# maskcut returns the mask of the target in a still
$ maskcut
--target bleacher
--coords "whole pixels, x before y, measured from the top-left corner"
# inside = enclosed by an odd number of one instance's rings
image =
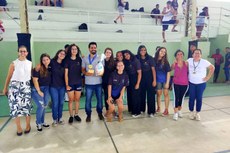
[[[95,40],[99,42],[162,42],[162,25],[155,25],[155,20],[152,19],[148,13],[136,12],[132,12],[126,11],[123,25],[122,23],[114,24],[113,20],[117,15],[116,11],[108,12],[110,11],[86,10],[79,9],[73,8],[56,8],[50,7],[36,6],[28,5],[29,28],[31,33],[34,41],[77,41],[81,42]],[[16,33],[19,33],[20,31],[19,9],[16,3],[10,3],[9,8],[10,11],[8,12],[1,13],[1,17],[4,23],[6,30],[4,37],[5,41],[16,41]],[[168,42],[179,42],[184,35],[184,18],[180,13],[177,18],[180,20],[179,24],[177,28],[178,32],[171,32],[171,25],[166,33],[166,38]],[[215,37],[218,33],[218,26],[209,26],[203,31],[209,31],[208,36],[210,38]],[[78,26],[83,23],[86,23],[88,26],[88,32],[82,32],[78,31]],[[44,13],[38,13],[38,9],[42,9]],[[42,20],[37,20],[40,14],[42,15]]]

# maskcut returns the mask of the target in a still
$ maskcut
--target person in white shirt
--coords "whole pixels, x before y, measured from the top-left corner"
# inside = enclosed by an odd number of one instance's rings
[[[30,122],[30,113],[32,109],[31,95],[31,91],[30,82],[31,78],[32,62],[30,61],[26,58],[28,54],[27,49],[25,46],[20,46],[18,50],[18,59],[17,59],[10,64],[8,73],[3,91],[3,94],[7,96],[8,98],[10,110],[10,116],[15,119],[15,120],[17,127],[17,136],[21,136],[23,132],[20,122],[20,118],[18,117],[25,116],[26,116],[26,128],[24,132],[25,134],[29,133],[31,129]],[[8,87],[9,85],[9,89],[8,91]]]
[[[173,32],[177,32],[177,30],[175,30],[175,28],[177,25],[179,21],[174,19],[175,14],[176,16],[177,11],[173,9],[175,8],[172,7],[172,2],[170,1],[168,1],[167,4],[166,8],[165,6],[162,13],[163,14],[162,25],[163,30],[162,32],[163,42],[166,42],[165,36],[165,32],[168,28],[169,24],[173,24],[174,25],[171,31]]]
[[[211,77],[213,73],[215,68],[214,67],[210,62],[206,60],[201,58],[202,54],[202,52],[200,49],[196,49],[193,53],[193,58],[190,58],[186,61],[188,62],[189,76],[189,107],[190,113],[189,118],[191,119],[195,119],[199,121],[201,118],[199,112],[201,111],[202,105],[202,99],[203,93],[206,87],[206,83]],[[196,112],[194,112],[194,107],[195,101],[196,99]],[[207,74],[207,69],[209,70]]]

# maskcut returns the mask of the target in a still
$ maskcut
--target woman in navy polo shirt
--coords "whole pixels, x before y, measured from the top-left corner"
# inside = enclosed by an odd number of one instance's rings
[[[60,124],[64,124],[64,120],[62,118],[63,105],[64,101],[65,93],[65,85],[64,74],[65,72],[64,63],[63,61],[66,55],[66,54],[65,50],[62,50],[62,49],[58,51],[57,52],[53,59],[52,59],[50,64],[51,78],[50,92],[52,101],[52,108],[53,126],[57,126],[58,122]]]
[[[139,117],[140,113],[140,83],[142,75],[140,62],[137,59],[129,50],[125,50],[123,51],[124,55],[124,59],[125,69],[128,74],[130,83],[128,87],[127,88],[127,95],[128,107],[128,111],[132,113],[132,117],[136,118]]]
[[[37,65],[33,70],[33,82],[34,86],[32,89],[32,98],[34,99],[36,106],[37,104],[36,119],[37,129],[38,131],[42,131],[42,126],[45,127],[49,127],[49,125],[45,123],[45,108],[47,107],[49,99],[49,87],[51,80],[51,75],[48,69],[48,67],[50,63],[50,56],[47,54],[45,53],[40,56],[40,64]]]
[[[108,97],[108,81],[111,74],[115,69],[115,63],[113,55],[113,50],[110,48],[106,48],[104,52],[104,53],[106,57],[104,61],[104,73],[102,77],[102,85],[104,92],[104,98],[106,110],[106,112],[105,116],[107,116],[108,112],[108,105],[106,101],[107,101]]]
[[[115,108],[114,104],[116,103],[118,106],[118,121],[121,122],[123,118],[122,111],[123,113],[123,98],[126,86],[130,85],[129,84],[129,80],[128,76],[124,70],[124,64],[122,61],[118,61],[116,64],[116,66],[117,70],[112,73],[109,78],[108,85],[108,98],[107,102],[109,106],[108,117],[107,119],[109,123],[110,122],[112,121],[112,113],[114,112]]]
[[[78,114],[80,99],[82,87],[82,78],[81,73],[82,75],[81,66],[82,60],[80,56],[81,52],[80,53],[80,48],[76,45],[75,44],[71,44],[68,49],[67,54],[67,56],[65,60],[65,77],[66,89],[68,93],[69,101],[68,105],[69,109],[69,115],[70,113],[69,122],[70,124],[73,123],[73,117],[74,117],[76,121],[81,122],[81,119]],[[75,112],[73,115],[73,101],[75,101]]]
[[[140,86],[141,100],[141,104],[140,109],[141,107],[141,112],[145,112],[146,106],[146,93],[147,95],[147,102],[148,110],[147,112],[150,117],[154,117],[153,116],[155,113],[155,94],[156,78],[155,63],[154,59],[150,56],[148,55],[146,47],[143,45],[142,45],[138,47],[137,58],[140,62],[142,71],[142,76]]]

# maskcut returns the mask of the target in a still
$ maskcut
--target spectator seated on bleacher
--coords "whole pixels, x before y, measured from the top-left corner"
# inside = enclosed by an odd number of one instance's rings
[[[154,8],[151,12],[151,17],[154,18],[155,18],[156,24],[157,26],[158,18],[161,22],[161,16],[160,15],[156,15],[156,14],[160,14],[159,5],[158,3],[156,6],[156,8]]]
[[[3,39],[2,35],[5,31],[5,30],[2,24],[3,24],[2,20],[0,20],[0,41],[4,40]]]

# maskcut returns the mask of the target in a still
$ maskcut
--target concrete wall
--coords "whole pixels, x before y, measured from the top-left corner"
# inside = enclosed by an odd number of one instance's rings
[[[40,55],[43,53],[48,53],[52,58],[58,50],[64,48],[64,45],[68,43],[68,44],[75,43],[79,46],[83,54],[86,55],[88,54],[88,42],[79,42],[81,43],[73,42],[32,42],[32,47],[33,66],[39,62]],[[6,76],[8,71],[9,64],[14,60],[17,58],[17,42],[9,42],[3,41],[0,45],[0,50],[1,54],[0,59],[1,70],[0,77],[0,90],[2,90],[4,85]],[[163,46],[167,48],[169,61],[171,64],[174,60],[174,52],[178,49],[182,49],[185,53],[185,57],[187,57],[188,47],[188,40],[187,38],[183,38],[181,42],[161,43],[143,43],[147,48],[148,53],[152,56],[155,52],[155,48],[158,46]],[[102,42],[98,43],[98,52],[99,54],[103,53],[106,47],[110,47],[114,50],[114,54],[115,53],[120,50],[127,49],[131,50],[132,52],[136,54],[137,52],[137,48],[142,44],[138,43],[115,43]],[[207,57],[209,53],[210,43],[208,42],[200,42],[199,44],[198,42],[198,47],[202,49],[203,53],[203,57],[205,58]]]
[[[220,35],[215,38],[213,39],[210,39],[211,46],[210,47],[210,56],[214,53],[215,53],[216,48],[220,48],[221,52],[222,55],[225,56],[225,47],[230,47],[230,42],[228,41],[229,37],[229,35]],[[223,65],[222,63],[220,72],[219,76],[220,75],[218,79],[219,81],[223,82],[225,81],[225,77],[223,69],[224,63]]]

